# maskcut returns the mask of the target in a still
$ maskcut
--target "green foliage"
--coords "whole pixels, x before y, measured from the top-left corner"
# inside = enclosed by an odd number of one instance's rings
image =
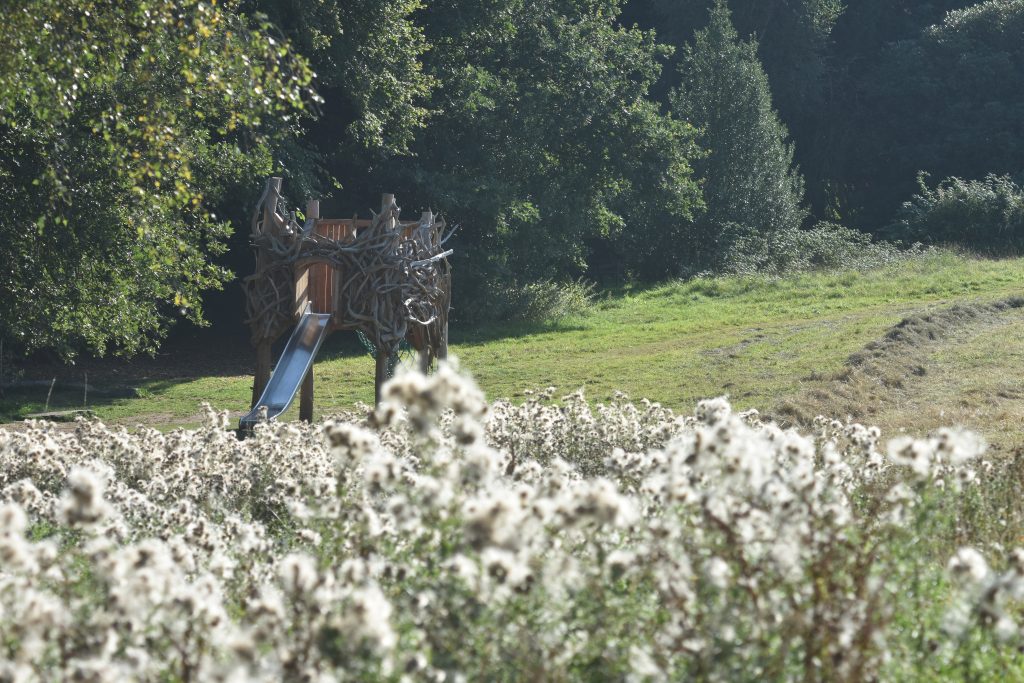
[[[797,119],[804,120],[822,100],[829,73],[828,52],[831,33],[846,9],[843,0],[733,0],[729,4],[735,26],[741,36],[753,38],[757,41],[757,53],[768,75],[776,102],[787,120]],[[693,33],[706,23],[708,13],[714,6],[714,0],[648,0],[637,5],[646,5],[650,20],[657,28],[659,37],[672,45],[682,46],[693,40]]]
[[[434,2],[423,18],[431,50],[425,54],[425,70],[438,84],[428,105],[433,113],[428,128],[413,147],[416,157],[400,159],[388,170],[414,187],[416,201],[443,209],[450,220],[462,227],[456,237],[457,299],[491,289],[493,284],[516,286],[539,279],[576,277],[585,269],[589,240],[634,240],[641,246],[629,255],[639,266],[649,263],[700,201],[689,161],[695,155],[692,127],[660,112],[646,94],[659,74],[658,59],[666,53],[650,33],[616,26],[617,1],[505,0],[480,5],[456,0]]]
[[[287,37],[296,51],[308,59],[316,74],[316,89],[325,102],[318,119],[306,127],[306,134],[296,149],[290,150],[286,171],[290,187],[297,188],[297,197],[309,193],[329,197],[332,189],[342,187],[354,194],[379,192],[381,188],[367,184],[365,171],[386,158],[407,152],[416,135],[423,131],[428,113],[424,103],[433,82],[423,71],[421,59],[427,48],[422,27],[412,20],[414,12],[422,7],[420,0],[245,0],[242,6],[265,14],[270,22]]]
[[[856,0],[729,0],[738,35],[758,41],[757,55],[771,83],[774,101],[797,146],[795,157],[808,180],[807,195],[817,218],[877,231],[891,221],[901,201],[914,192],[916,171],[923,169],[937,177],[979,178],[988,173],[1013,173],[1020,170],[1024,45],[1020,0]],[[712,0],[632,0],[629,13],[643,25],[655,29],[660,39],[681,48],[700,24]],[[658,91],[675,85],[669,76]]]
[[[887,46],[855,87],[863,103],[851,109],[850,144],[851,169],[855,174],[854,202],[875,206],[873,217],[889,217],[894,207],[913,191],[916,171],[923,170],[937,177],[981,178],[988,173],[1015,173],[1021,170],[1024,146],[1021,123],[1024,118],[1024,0],[991,0],[949,13],[941,23],[926,27],[913,37]]]
[[[914,191],[916,173],[922,169],[937,177],[979,178],[988,173],[1015,173],[1021,170],[1024,147],[1021,125],[1024,100],[1024,3],[1020,0],[993,0],[975,3],[960,1],[912,3],[905,10],[890,2],[870,2],[849,12],[850,25],[837,27],[837,61],[847,65],[839,75],[835,104],[820,116],[831,119],[825,125],[834,131],[821,151],[831,157],[812,169],[834,182],[841,213],[875,229],[890,222],[900,203]]]
[[[1018,253],[1024,246],[1024,188],[1010,176],[990,174],[982,180],[966,180],[955,177],[946,178],[933,188],[927,186],[925,173],[918,177],[919,191],[910,201],[903,204],[896,223],[888,229],[899,238],[939,244],[953,244],[975,249],[1006,253]]]
[[[820,222],[810,229],[784,231],[778,234],[763,236],[756,234],[742,235],[735,240],[723,266],[724,271],[742,274],[779,274],[815,271],[866,270],[895,264],[923,253],[923,248],[916,244],[906,247],[902,244],[875,240],[867,233],[828,222]]]
[[[768,80],[758,61],[756,42],[740,42],[726,3],[718,1],[711,12],[709,26],[697,33],[693,45],[686,47],[681,69],[683,85],[672,97],[675,114],[701,128],[699,143],[710,152],[696,167],[703,180],[707,212],[699,219],[688,244],[692,265],[698,269],[717,268],[728,257],[736,241],[749,237],[767,243],[799,228],[808,212],[802,207],[803,181],[793,164],[793,146],[786,143],[787,132],[772,108]]]
[[[210,261],[231,228],[209,210],[230,189],[271,168],[262,137],[269,132],[285,135],[308,99],[311,74],[303,61],[232,8],[193,0],[148,0],[113,4],[79,0],[19,0],[5,5],[1,16],[10,35],[0,47],[0,193],[7,210],[0,219],[0,260],[9,265],[0,276],[0,335],[24,351],[50,347],[69,357],[83,346],[101,354],[110,347],[128,353],[151,349],[178,312],[197,322],[202,322],[201,292],[219,286],[229,275]]]
[[[470,311],[468,317],[479,319],[490,319],[522,323],[554,323],[569,317],[582,315],[591,307],[595,294],[595,284],[581,280],[561,282],[544,279],[519,286],[498,285],[495,290],[484,294],[479,300],[489,308],[485,311]]]
[[[804,231],[804,168],[815,218],[880,232],[922,168],[938,177],[974,178],[1020,171],[1024,76],[1024,0],[858,0],[536,0],[229,0],[225,3],[196,0],[10,0],[0,12],[9,37],[0,48],[0,199],[10,208],[0,222],[0,330],[8,354],[52,347],[68,358],[79,350],[151,351],[177,316],[203,321],[202,295],[251,265],[242,222],[258,178],[271,172],[286,174],[293,199],[319,195],[330,213],[364,210],[380,190],[394,191],[409,209],[434,208],[455,224],[456,319],[559,317],[559,285],[584,276],[611,284],[713,271],[773,273],[888,263],[901,252],[834,225]],[[976,205],[979,226],[954,231],[900,215],[899,239],[954,242],[987,249],[1017,248],[997,215]],[[926,192],[913,201],[919,214],[931,200]]]

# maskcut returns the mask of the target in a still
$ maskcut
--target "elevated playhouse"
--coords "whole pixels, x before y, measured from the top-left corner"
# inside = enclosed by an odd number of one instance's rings
[[[376,350],[375,397],[379,402],[381,387],[394,363],[403,340],[419,352],[421,370],[428,370],[433,360],[446,358],[451,287],[450,250],[444,250],[444,223],[425,211],[417,221],[399,221],[400,211],[392,194],[384,194],[380,212],[368,220],[319,218],[319,201],[308,200],[304,222],[300,224],[281,196],[281,178],[269,178],[252,219],[252,241],[256,256],[256,271],[244,280],[250,338],[257,352],[251,411],[241,419],[240,428],[249,430],[260,419],[274,419],[288,409],[296,393],[300,393],[300,419],[313,419],[313,361],[325,337],[336,330],[360,331]],[[273,343],[288,330],[292,333],[271,375],[271,351]]]

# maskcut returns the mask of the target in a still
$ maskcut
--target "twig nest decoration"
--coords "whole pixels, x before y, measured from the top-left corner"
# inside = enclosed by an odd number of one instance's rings
[[[255,346],[268,345],[290,327],[309,303],[314,313],[332,313],[331,330],[358,330],[389,358],[395,355],[403,338],[419,351],[427,366],[431,360],[446,356],[448,315],[451,299],[451,270],[444,244],[452,232],[445,233],[445,222],[426,211],[418,221],[400,222],[400,211],[392,195],[384,195],[381,213],[374,213],[371,220],[318,218],[318,202],[310,202],[305,223],[301,225],[280,195],[280,178],[270,178],[253,216],[251,238],[256,254],[256,271],[244,280],[247,314],[252,341]]]

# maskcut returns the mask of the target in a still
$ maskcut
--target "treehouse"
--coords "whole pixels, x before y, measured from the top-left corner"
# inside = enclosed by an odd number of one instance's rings
[[[417,221],[402,221],[393,195],[384,193],[380,212],[367,219],[320,218],[318,200],[307,201],[305,219],[300,223],[281,195],[281,178],[269,178],[253,215],[251,237],[256,256],[256,271],[244,280],[248,323],[257,357],[250,412],[241,419],[240,429],[250,429],[257,421],[279,417],[290,406],[296,393],[300,394],[300,420],[313,419],[313,363],[323,341],[332,332],[348,330],[360,331],[376,350],[375,397],[379,403],[381,387],[395,363],[403,339],[419,353],[421,370],[427,371],[434,360],[447,356],[448,319],[451,297],[451,274],[443,222],[427,211]],[[291,334],[272,374],[272,344],[290,329]]]

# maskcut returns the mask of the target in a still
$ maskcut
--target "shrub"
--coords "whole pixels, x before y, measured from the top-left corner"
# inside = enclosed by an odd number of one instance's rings
[[[789,230],[774,234],[740,233],[733,240],[733,248],[726,258],[724,271],[742,274],[766,273],[774,275],[821,270],[865,270],[884,266],[919,255],[925,251],[919,243],[906,246],[900,243],[875,241],[866,233],[829,222],[819,222],[813,228],[805,230]]]
[[[933,189],[926,184],[926,175],[922,173],[918,178],[920,192],[902,206],[896,223],[889,228],[889,233],[897,238],[938,244],[952,244],[978,250],[999,253],[1017,253],[1024,247],[1024,188],[1009,175],[988,174],[983,180],[966,180],[955,177],[946,178]]]
[[[549,279],[523,284],[493,286],[482,297],[478,297],[478,303],[468,311],[470,319],[486,321],[508,321],[534,323],[553,323],[568,317],[585,313],[593,301],[595,285],[582,279],[557,282]]]

